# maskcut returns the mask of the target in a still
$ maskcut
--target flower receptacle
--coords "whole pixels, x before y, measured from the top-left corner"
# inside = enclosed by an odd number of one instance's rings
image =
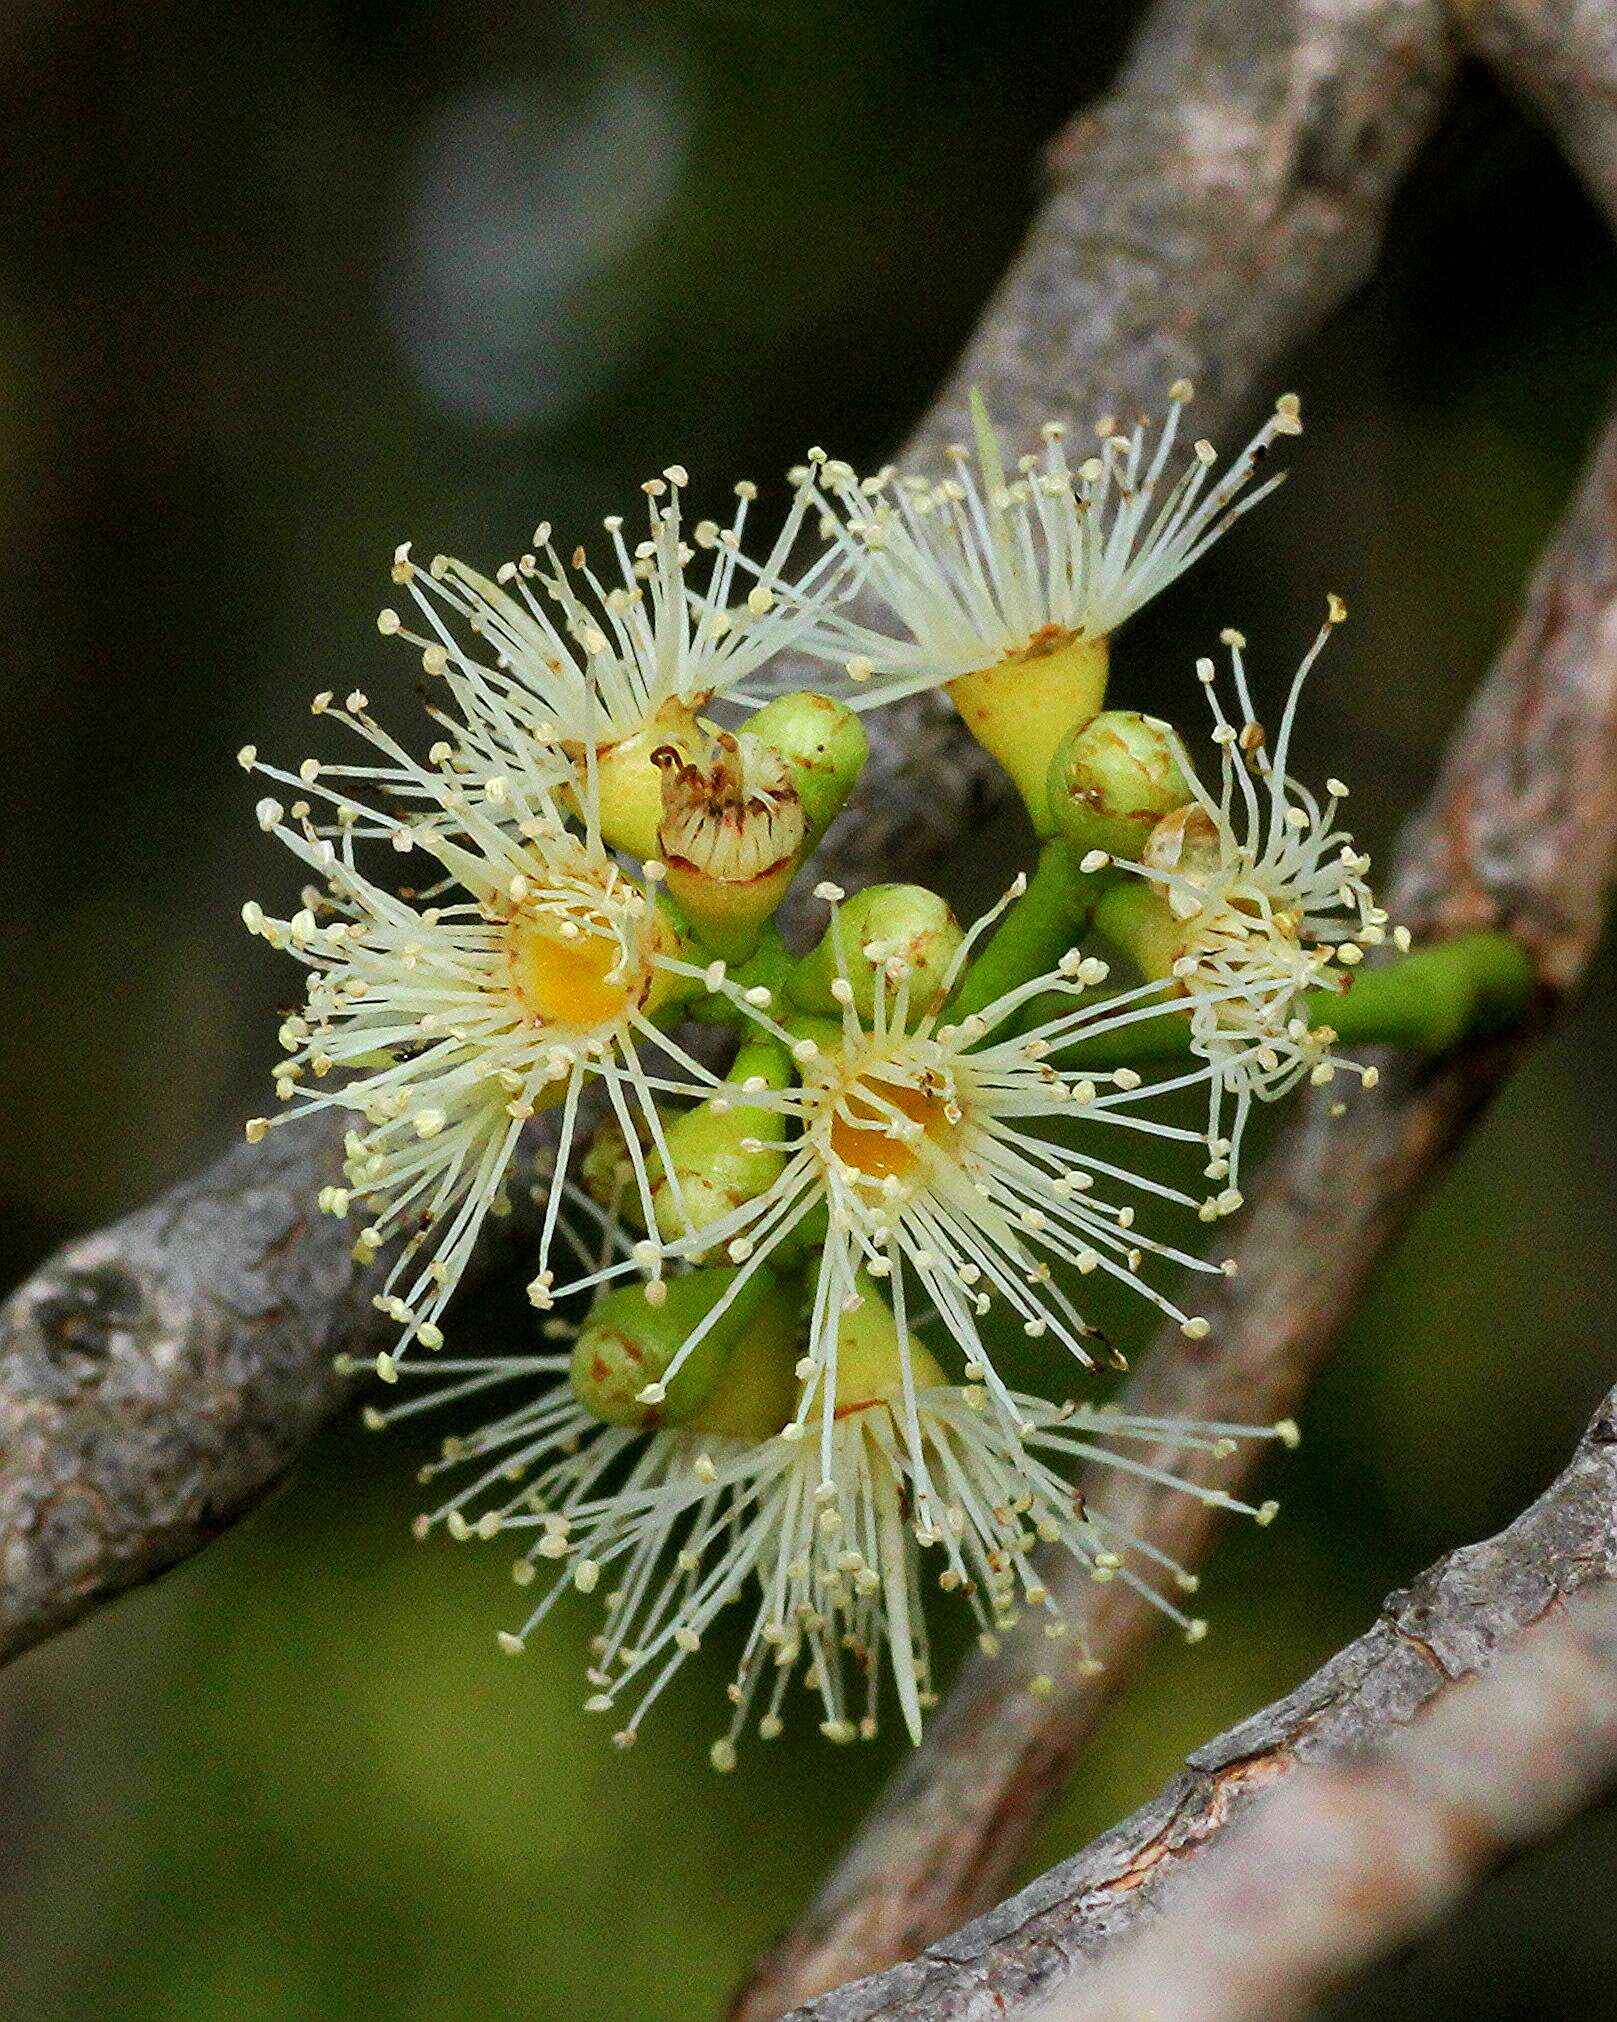
[[[1053,757],[1065,735],[1099,711],[1105,698],[1109,660],[1108,639],[1074,635],[1049,626],[1020,652],[996,665],[952,679],[947,688],[969,731],[1009,773],[1023,799],[1037,834],[1045,839],[1055,832],[1046,789]]]
[[[757,947],[762,930],[779,905],[808,847],[808,819],[786,760],[750,732],[735,734],[720,730],[704,736],[704,750],[694,759],[681,744],[664,744],[653,756],[660,773],[661,808],[656,842],[670,893],[708,949],[729,961],[744,962]]]

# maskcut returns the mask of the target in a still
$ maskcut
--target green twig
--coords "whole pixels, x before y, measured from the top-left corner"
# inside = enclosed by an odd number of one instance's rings
[[[1462,1039],[1507,1030],[1527,1016],[1534,998],[1535,981],[1528,955],[1510,936],[1494,932],[1476,932],[1428,947],[1392,963],[1356,972],[1344,990],[1315,990],[1305,1001],[1310,1025],[1331,1027],[1344,1045],[1391,1044],[1431,1055],[1447,1052]],[[1190,1055],[1189,1018],[1145,1019],[1095,1040],[1078,1039],[1061,1050],[1062,1066],[1086,1064],[1109,1067],[1175,1060]]]
[[[1081,937],[1094,904],[1105,887],[1106,878],[1081,872],[1069,846],[1059,838],[1045,842],[1025,893],[1013,903],[982,951],[970,962],[950,1004],[948,1016],[957,1022],[983,1009],[1005,993],[1052,970]]]

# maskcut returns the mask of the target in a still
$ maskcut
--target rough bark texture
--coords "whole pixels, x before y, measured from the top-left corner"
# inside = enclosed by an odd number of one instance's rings
[[[0,1658],[14,1654],[120,1591],[151,1578],[204,1544],[261,1500],[353,1388],[331,1365],[339,1349],[362,1355],[385,1345],[397,1329],[370,1306],[383,1267],[361,1268],[349,1256],[355,1228],[316,1211],[318,1188],[340,1179],[343,1122],[327,1115],[278,1128],[257,1146],[241,1146],[151,1206],[60,1251],[0,1309]],[[495,1271],[539,1225],[531,1199],[531,1159],[515,1185],[513,1216],[494,1224],[479,1272]]]
[[[1507,929],[1530,951],[1549,1006],[1577,977],[1598,939],[1617,842],[1617,423],[1597,451],[1573,509],[1537,576],[1521,624],[1458,730],[1429,808],[1414,828],[1393,886],[1393,910],[1424,938],[1485,926]],[[1084,1613],[1090,1646],[1107,1664],[1100,1676],[1058,1669],[1050,1698],[1032,1697],[1028,1679],[1051,1668],[1050,1645],[1037,1629],[1010,1635],[996,1660],[973,1660],[948,1697],[923,1746],[899,1774],[799,1925],[764,1962],[735,2013],[757,2022],[817,1993],[910,1956],[992,1902],[1023,1855],[1076,1750],[1125,1683],[1159,1620],[1120,1583],[1082,1592],[1057,1568],[1049,1584],[1070,1610]],[[1376,1090],[1352,1096],[1341,1119],[1312,1099],[1271,1155],[1232,1247],[1240,1268],[1203,1307],[1213,1324],[1209,1340],[1190,1344],[1173,1329],[1156,1342],[1125,1395],[1128,1410],[1262,1421],[1292,1413],[1368,1275],[1525,1041],[1472,1043],[1437,1064],[1406,1057],[1386,1061]],[[1205,1555],[1217,1517],[1191,1498],[1099,1478],[1083,1486],[1092,1503],[1191,1567]],[[1235,1489],[1258,1457],[1248,1448],[1198,1476]]]
[[[1356,1762],[1304,1773],[1257,1807],[1252,1818],[1219,1846],[1157,1921],[1075,1986],[1062,1987],[1036,2012],[1041,2022],[1281,2022],[1311,2012],[1318,1998],[1427,1928],[1503,1855],[1553,1834],[1617,1778],[1617,1589],[1605,1580],[1521,1632],[1492,1670],[1436,1692],[1414,1725]],[[1299,1744],[1299,1760],[1312,1751],[1306,1735]]]
[[[1057,1986],[1081,1987],[1080,1968],[1171,1901],[1182,1882],[1188,1904],[1195,1884],[1185,1878],[1232,1822],[1303,1764],[1336,1764],[1359,1755],[1463,1679],[1490,1666],[1501,1649],[1582,1589],[1603,1589],[1617,1576],[1617,1390],[1599,1409],[1568,1467],[1539,1500],[1496,1537],[1447,1555],[1406,1590],[1390,1595],[1374,1625],[1291,1693],[1202,1747],[1157,1798],[1023,1890],[911,1962],[794,2010],[793,2022],[1000,2022],[1029,2013]],[[1349,1909],[1322,1875],[1290,1865],[1277,1870],[1278,1885],[1293,1892],[1292,1918],[1329,1917]],[[1186,2007],[1096,2008],[1095,2014],[1189,2018],[1203,2011]],[[1517,1734],[1536,1775],[1538,1741],[1551,1753],[1552,1730],[1542,1727]],[[1371,1849],[1382,1863],[1391,1860],[1398,1844],[1390,1839]],[[1175,1907],[1163,1914],[1182,1940],[1186,1924]],[[1269,1990],[1277,2001],[1285,1984],[1275,1968]]]

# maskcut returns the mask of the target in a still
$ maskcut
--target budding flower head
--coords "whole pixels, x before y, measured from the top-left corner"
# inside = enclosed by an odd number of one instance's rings
[[[568,1374],[576,1398],[596,1418],[614,1425],[673,1424],[692,1418],[712,1392],[735,1347],[776,1290],[766,1273],[744,1277],[736,1268],[717,1267],[691,1271],[666,1281],[660,1301],[649,1302],[642,1284],[615,1288],[599,1295],[575,1342]],[[668,1374],[678,1355],[678,1373]]]
[[[1209,1141],[1233,1186],[1242,1134],[1252,1099],[1274,1100],[1305,1077],[1326,1080],[1339,1068],[1362,1075],[1368,1071],[1334,1053],[1334,1032],[1311,1015],[1307,999],[1313,990],[1345,988],[1350,967],[1386,938],[1386,918],[1367,881],[1370,862],[1337,819],[1346,788],[1332,779],[1323,803],[1287,770],[1302,684],[1345,609],[1333,596],[1327,619],[1295,674],[1272,746],[1254,711],[1239,632],[1224,633],[1239,715],[1226,714],[1211,659],[1197,665],[1211,704],[1222,779],[1217,796],[1193,779],[1194,800],[1158,823],[1132,869],[1143,889],[1115,891],[1102,900],[1096,919],[1152,975],[1170,980],[1188,1001],[1193,1048],[1211,1067]]]
[[[1041,453],[1022,456],[1011,471],[980,396],[972,400],[974,447],[950,451],[951,473],[940,481],[883,473],[861,481],[847,465],[818,460],[798,476],[823,504],[822,532],[850,558],[865,561],[865,592],[884,601],[898,627],[893,635],[835,607],[826,609],[803,643],[856,676],[851,706],[864,709],[924,688],[947,685],[971,730],[1012,773],[1039,831],[1047,834],[1044,791],[1051,756],[1064,731],[1102,706],[1106,676],[1106,640],[1116,627],[1193,563],[1231,523],[1272,489],[1278,478],[1251,485],[1275,438],[1301,431],[1297,402],[1288,395],[1221,478],[1211,446],[1198,442],[1187,464],[1169,475],[1189,384],[1173,388],[1166,422],[1154,440],[1144,419],[1126,434],[1105,423],[1096,453],[1071,466],[1063,425],[1046,426]]]
[[[1177,734],[1169,724],[1134,711],[1107,710],[1072,730],[1059,745],[1051,766],[1048,785],[1049,803],[1057,832],[1081,855],[1097,849],[1115,857],[1137,859],[1160,818],[1192,801],[1191,766]]]
[[[670,894],[714,952],[728,960],[744,961],[784,896],[807,846],[807,818],[789,767],[778,753],[750,732],[700,731],[700,756],[688,758],[678,745],[661,745],[651,756],[661,772],[661,816],[656,843]]]

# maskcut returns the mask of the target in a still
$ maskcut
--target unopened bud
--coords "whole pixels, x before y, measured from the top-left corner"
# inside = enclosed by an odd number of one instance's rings
[[[699,1269],[665,1282],[666,1297],[652,1305],[640,1285],[616,1288],[598,1299],[573,1348],[569,1381],[578,1400],[597,1418],[615,1425],[682,1423],[697,1411],[713,1389],[739,1339],[778,1289],[769,1271],[756,1270],[736,1289],[742,1273],[734,1267]],[[735,1295],[668,1381],[667,1373],[686,1341],[732,1290]],[[640,1394],[654,1384],[663,1393],[658,1404],[641,1403]]]
[[[851,986],[853,1008],[864,1023],[873,1020],[878,982],[890,1006],[899,987],[907,987],[911,1017],[917,1017],[945,988],[951,964],[963,940],[962,931],[947,903],[933,892],[912,884],[870,886],[838,905],[819,945],[798,964],[787,987],[800,1009],[840,1017],[845,995],[832,988],[842,978]]]
[[[780,1043],[768,1038],[744,1042],[735,1058],[722,1098],[705,1100],[677,1117],[665,1127],[667,1157],[654,1168],[653,1201],[660,1232],[672,1243],[692,1229],[705,1229],[769,1189],[785,1166],[786,1114],[749,1102],[744,1086],[749,1081],[775,1091],[791,1085],[792,1063]]]
[[[1189,761],[1177,734],[1169,724],[1134,711],[1108,710],[1064,736],[1049,769],[1048,791],[1050,811],[1057,830],[1078,853],[1102,850],[1111,856],[1138,861],[1157,823],[1193,800]]]
[[[777,697],[749,719],[748,731],[776,752],[787,766],[807,818],[807,848],[813,848],[853,791],[868,756],[868,739],[859,716],[831,697],[805,690]]]

